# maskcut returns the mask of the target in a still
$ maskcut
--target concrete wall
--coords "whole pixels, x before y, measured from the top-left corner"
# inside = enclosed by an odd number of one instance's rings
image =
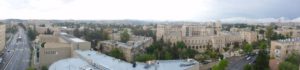
[[[40,61],[39,59],[40,64],[38,65],[43,66],[47,66],[51,65],[53,62],[63,59],[72,57],[71,56],[71,48],[69,47],[61,47],[57,48],[41,48],[39,52],[41,53],[39,53],[40,59],[39,57]]]
[[[89,42],[73,42],[72,44],[71,42],[71,46],[73,49],[74,50],[78,49],[79,50],[90,50],[91,48],[91,43]]]

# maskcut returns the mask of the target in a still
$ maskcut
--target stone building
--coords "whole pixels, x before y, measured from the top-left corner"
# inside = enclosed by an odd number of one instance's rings
[[[2,52],[5,47],[6,39],[6,32],[5,34],[6,30],[6,25],[1,23],[0,23],[0,52]]]
[[[187,48],[190,48],[196,50],[200,52],[205,52],[205,50],[209,48],[218,49],[222,52],[222,48],[232,45],[234,44],[232,43],[240,43],[245,39],[249,40],[250,41],[255,41],[251,39],[252,37],[249,38],[242,35],[246,35],[238,32],[231,32],[221,31],[222,25],[219,23],[221,22],[210,22],[206,24],[192,24],[174,25],[157,25],[157,31],[156,36],[157,40],[163,39],[166,42],[177,43],[178,41],[182,41],[186,44]]]
[[[152,44],[153,40],[151,37],[138,36],[134,36],[129,39],[131,40],[126,43],[124,43],[114,40],[101,41],[99,42],[99,46],[95,47],[102,52],[109,52],[113,49],[116,48],[120,50],[124,53],[125,59],[128,61],[132,61],[135,55],[136,54],[144,52],[146,47],[148,47]]]
[[[38,67],[44,66],[48,66],[54,62],[61,59],[69,58],[72,56],[72,52],[74,52],[74,50],[90,50],[90,46],[91,46],[90,42],[85,41],[81,39],[75,37],[71,35],[66,34],[68,33],[59,32],[58,34],[56,33],[52,35],[46,35],[40,34],[35,41],[35,47],[34,52],[36,56],[33,58],[35,58],[34,63]],[[42,45],[43,44],[45,45]],[[56,58],[53,58],[54,57]]]
[[[300,46],[299,48],[300,44],[300,38],[298,37],[299,38],[295,38],[285,39],[281,40],[271,41],[271,45],[270,54],[271,58],[275,58],[276,60],[280,62],[283,61],[284,61],[285,57],[286,59],[288,55],[295,52],[298,53],[300,53]]]

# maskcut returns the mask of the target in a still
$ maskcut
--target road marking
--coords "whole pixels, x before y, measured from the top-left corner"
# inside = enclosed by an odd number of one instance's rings
[[[7,64],[5,65],[4,70],[6,70],[7,66],[11,63],[11,60],[14,55],[14,53],[10,58]]]

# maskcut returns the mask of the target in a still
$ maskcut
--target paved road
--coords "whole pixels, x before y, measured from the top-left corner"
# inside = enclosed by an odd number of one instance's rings
[[[26,33],[20,26],[18,29],[18,31],[12,38],[11,42],[9,43],[8,44],[5,49],[6,50],[3,55],[2,58],[3,58],[3,62],[0,65],[0,70],[27,70],[25,69],[29,66],[30,58],[30,48],[28,42],[27,34]],[[17,40],[20,35],[22,37],[21,40]]]
[[[243,70],[244,65],[248,64],[252,62],[256,59],[256,56],[251,56],[253,57],[249,60],[246,59],[245,56],[240,56],[238,57],[232,57],[227,60],[229,60],[229,64],[226,70]]]

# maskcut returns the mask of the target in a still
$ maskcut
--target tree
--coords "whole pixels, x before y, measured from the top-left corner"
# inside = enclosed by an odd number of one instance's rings
[[[42,66],[42,70],[48,70],[48,67],[46,66]]]
[[[253,49],[251,44],[247,43],[243,48],[243,51],[248,54],[251,53]]]
[[[271,40],[271,37],[273,33],[273,28],[271,24],[270,26],[268,26],[266,30],[267,30],[266,33],[266,37],[268,41]]]
[[[251,26],[251,31],[255,31],[255,26]]]
[[[82,35],[79,30],[78,28],[75,28],[73,32],[73,35],[76,37],[80,38]]]
[[[219,67],[221,70],[225,70],[228,65],[229,62],[228,61],[224,59],[225,60],[221,60],[219,64]]]
[[[125,43],[129,40],[130,36],[128,33],[127,29],[125,29],[121,35],[120,39],[121,37],[121,42],[124,42]]]
[[[30,66],[31,67],[29,67],[25,70],[37,70],[35,68]]]
[[[299,70],[298,66],[296,66],[296,65],[286,61],[281,63],[280,63],[278,68],[280,69],[278,70]],[[299,59],[299,58],[298,57],[298,59]]]
[[[212,70],[222,70],[218,68],[220,67],[218,65],[214,65],[212,68]]]
[[[259,32],[259,34],[264,34],[266,32],[264,30],[260,29]]]
[[[116,58],[120,59],[125,60],[124,53],[120,50],[116,48],[112,49],[108,54],[109,55]]]
[[[287,57],[285,61],[287,61],[298,66],[299,66],[300,62],[300,54],[297,54],[297,52],[292,52],[292,54]]]
[[[205,54],[208,54],[210,58],[218,58],[218,53],[212,49],[207,49],[205,52]]]
[[[52,32],[48,27],[44,34],[53,34],[53,30]]]
[[[154,60],[155,58],[155,56],[151,54],[140,54],[136,56],[135,55],[135,59],[136,61],[145,62],[150,60]]]
[[[166,51],[164,55],[164,59],[167,60],[169,60],[173,58],[172,55],[172,54],[167,51]]]
[[[244,64],[244,70],[252,70],[252,66],[250,64],[246,64],[245,66]]]
[[[256,59],[256,61],[254,65],[254,69],[257,70],[265,70],[269,68],[268,63],[269,65],[269,57],[266,50],[262,49],[260,49],[258,55]]]
[[[226,70],[226,66],[227,67],[229,62],[225,59],[224,59],[222,60],[218,63],[218,64],[213,66],[212,69],[213,70]]]
[[[196,54],[194,58],[199,61],[203,61],[209,58],[209,55],[205,54],[197,54],[197,56]]]
[[[177,42],[177,47],[182,49],[183,48],[187,47],[186,46],[184,42],[180,41],[181,42]]]
[[[27,34],[31,41],[35,40],[35,39],[38,34],[35,28],[35,26],[32,30],[32,28],[29,28]]]
[[[282,61],[279,65],[279,70],[297,70],[300,68],[298,67],[300,64],[300,54],[298,54],[294,52],[291,52],[293,53],[289,55],[283,63]]]

